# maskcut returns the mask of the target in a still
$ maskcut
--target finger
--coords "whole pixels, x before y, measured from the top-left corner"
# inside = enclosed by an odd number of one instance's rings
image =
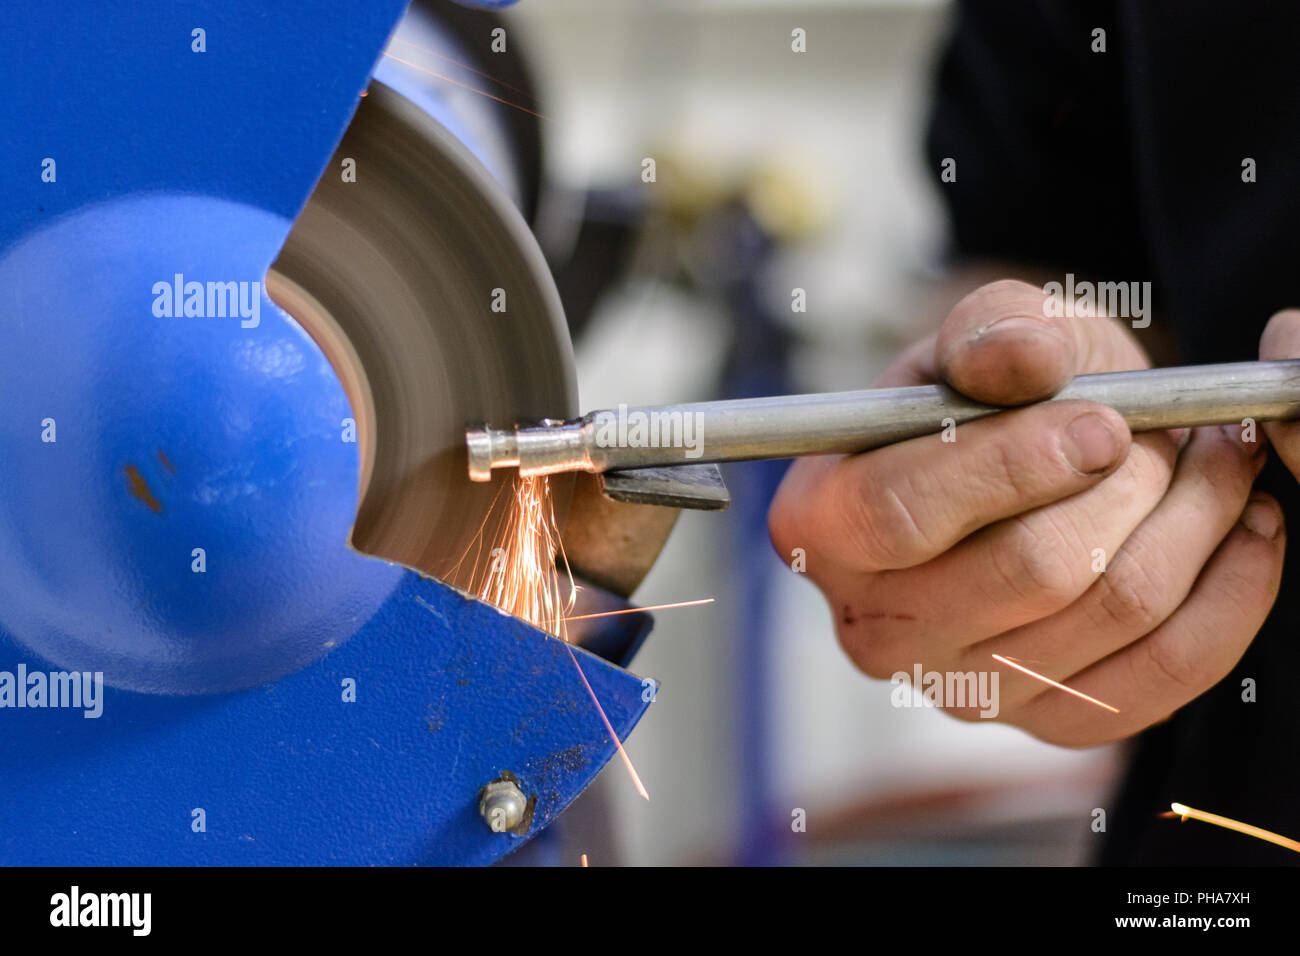
[[[860,455],[793,465],[777,494],[770,523],[782,554],[797,546],[816,550],[821,557],[851,574],[910,567],[930,560],[984,525],[1074,494],[1097,483],[1124,459],[1131,439],[1125,423],[1113,409],[1091,403],[1064,400],[1017,410],[962,425],[956,442],[944,442],[941,436],[925,436]]]
[[[988,526],[922,567],[881,573],[857,586],[861,596],[849,615],[870,625],[870,652],[885,662],[902,653],[948,654],[1061,611],[1082,596],[1095,581],[1095,549],[1112,555],[1163,498],[1172,475],[1176,453],[1173,442],[1165,435],[1147,435],[1134,440],[1127,458],[1119,470],[1099,484],[1072,497]],[[918,619],[908,626],[904,620],[909,613]]]
[[[914,343],[903,351],[874,382],[872,387],[880,388],[906,387],[938,383],[939,379],[934,363],[934,350],[935,336],[931,335]]]
[[[1271,318],[1262,336],[1260,346],[1260,358],[1264,360],[1276,360],[1300,358],[1300,310],[1290,309],[1278,313]],[[1264,425],[1265,433],[1286,466],[1296,477],[1300,479],[1300,422],[1269,422]]]
[[[938,372],[953,388],[978,401],[1003,405],[1014,405],[1049,397],[1080,373],[1142,369],[1150,366],[1143,352],[1126,328],[1109,317],[1082,318],[1047,315],[1047,297],[1042,289],[1017,280],[1002,280],[979,288],[958,302],[944,323],[935,342],[935,365]]]
[[[1174,614],[1157,629],[1131,645],[1061,682],[1118,708],[1116,715],[1049,687],[1016,712],[1010,721],[1051,742],[1069,746],[1089,746],[1129,736],[1160,720],[1215,685],[1232,670],[1267,617],[1278,592],[1285,548],[1284,518],[1276,501],[1264,493],[1254,494],[1239,521],[1206,566],[1187,599]]]
[[[1057,680],[1080,671],[1146,635],[1175,613],[1189,594],[1202,569],[1240,517],[1264,459],[1260,443],[1242,443],[1238,426],[1198,428],[1179,458],[1167,494],[1108,561],[1081,598],[1059,612],[973,646],[962,656],[968,667],[986,665],[992,653],[1035,663],[1035,670]],[[1003,707],[1015,707],[1040,691],[1021,681],[1003,688]]]

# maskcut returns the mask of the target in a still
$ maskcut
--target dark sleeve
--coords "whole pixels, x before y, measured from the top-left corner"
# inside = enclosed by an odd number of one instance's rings
[[[1300,27],[1297,5],[1241,0],[1231,4],[1167,0],[967,0],[961,3],[937,66],[926,146],[931,172],[951,215],[955,255],[1008,259],[1112,279],[1153,279],[1158,316],[1179,335],[1190,363],[1253,358],[1268,314],[1297,300],[1296,264],[1300,257],[1300,94],[1289,49]],[[1274,458],[1259,479],[1292,518],[1286,576],[1273,612],[1238,665],[1224,680],[1133,740],[1129,771],[1109,809],[1100,861],[1105,864],[1296,865],[1290,850],[1217,827],[1182,825],[1159,817],[1175,801],[1292,836],[1300,834],[1300,726],[1289,681],[1300,671],[1300,592],[1293,573],[1300,562],[1300,536],[1293,533],[1300,495],[1295,478]],[[1245,182],[1240,164],[1249,155],[1269,175]],[[957,159],[957,182],[942,183],[939,165],[944,157]],[[1092,30],[1106,29],[1107,52],[1091,53]],[[1244,698],[1246,678],[1273,692]]]
[[[965,0],[956,6],[954,20],[935,72],[931,114],[926,136],[927,161],[951,220],[954,255],[1006,259],[1086,273],[1118,269],[1143,271],[1142,244],[1133,224],[1134,182],[1120,59],[1124,54],[1109,2],[1066,3],[1049,0]],[[956,182],[940,181],[942,162],[956,159]],[[1095,28],[1106,30],[1106,53],[1092,53]]]

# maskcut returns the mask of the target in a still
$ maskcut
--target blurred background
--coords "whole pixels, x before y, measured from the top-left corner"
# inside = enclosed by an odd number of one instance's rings
[[[866,387],[904,344],[934,327],[955,299],[944,292],[944,227],[937,170],[927,169],[921,149],[929,77],[951,10],[938,0],[526,0],[503,14],[511,42],[521,44],[535,84],[530,104],[541,132],[545,174],[534,222],[557,276],[574,333],[583,408]],[[820,593],[776,558],[767,539],[764,513],[785,463],[752,463],[725,468],[734,506],[723,514],[685,512],[659,561],[635,597],[642,605],[715,597],[712,605],[663,611],[632,669],[663,682],[658,697],[626,747],[653,799],[641,800],[620,763],[614,760],[549,840],[552,859],[573,864],[585,852],[593,864],[1073,864],[1087,862],[1098,837],[1088,826],[1114,785],[1120,755],[1112,748],[1068,752],[1001,725],[961,723],[931,709],[892,707],[889,684],[860,675],[841,652]],[[802,29],[806,52],[791,49]]]

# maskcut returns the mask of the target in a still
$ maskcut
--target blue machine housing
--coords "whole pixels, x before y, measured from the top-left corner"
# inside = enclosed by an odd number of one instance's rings
[[[580,665],[617,734],[625,738],[648,705],[641,679],[421,575],[347,548],[359,483],[358,446],[342,437],[351,410],[337,377],[316,344],[265,295],[263,278],[344,130],[404,4],[395,0],[304,0],[149,3],[119,10],[83,0],[56,5],[23,4],[0,19],[3,208],[0,212],[0,864],[346,864],[489,863],[543,828],[582,791],[615,750],[576,667]],[[40,705],[18,672],[103,672],[102,714]],[[163,314],[161,284],[240,283],[246,311],[218,317]],[[479,790],[508,771],[533,801],[526,832],[494,834],[478,816]],[[649,620],[627,614],[615,629],[643,633]]]

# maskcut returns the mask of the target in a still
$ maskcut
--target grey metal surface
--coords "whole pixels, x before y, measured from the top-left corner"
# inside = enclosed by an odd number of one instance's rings
[[[715,463],[662,468],[646,468],[603,472],[600,476],[602,493],[609,499],[621,502],[703,510],[724,510],[730,506],[731,498],[720,470]]]
[[[498,495],[502,481],[484,485],[466,480],[465,427],[486,422],[505,424],[576,414],[577,390],[568,331],[550,273],[525,222],[493,178],[449,132],[398,93],[376,81],[365,99],[267,278],[268,293],[319,342],[343,382],[353,408],[362,455],[361,496],[351,541],[356,549],[402,563],[462,587],[468,587],[466,551],[492,540],[507,511],[509,494]],[[573,479],[550,481],[558,517],[565,513]],[[343,158],[355,160],[355,182],[345,182],[340,174]],[[492,310],[496,289],[503,290],[505,311]]]
[[[835,453],[854,453],[929,434],[1008,409],[973,402],[944,386],[910,387],[597,411],[569,424],[511,430],[482,428],[466,432],[470,477],[479,482],[494,469],[517,467],[521,474],[554,474],[572,471],[590,472]],[[1293,418],[1300,415],[1300,360],[1167,368],[1079,376],[1050,400],[1085,399],[1115,407],[1134,431]],[[669,423],[691,422],[690,442],[666,440]],[[660,438],[652,444],[637,440],[636,422],[651,423],[643,434]]]

